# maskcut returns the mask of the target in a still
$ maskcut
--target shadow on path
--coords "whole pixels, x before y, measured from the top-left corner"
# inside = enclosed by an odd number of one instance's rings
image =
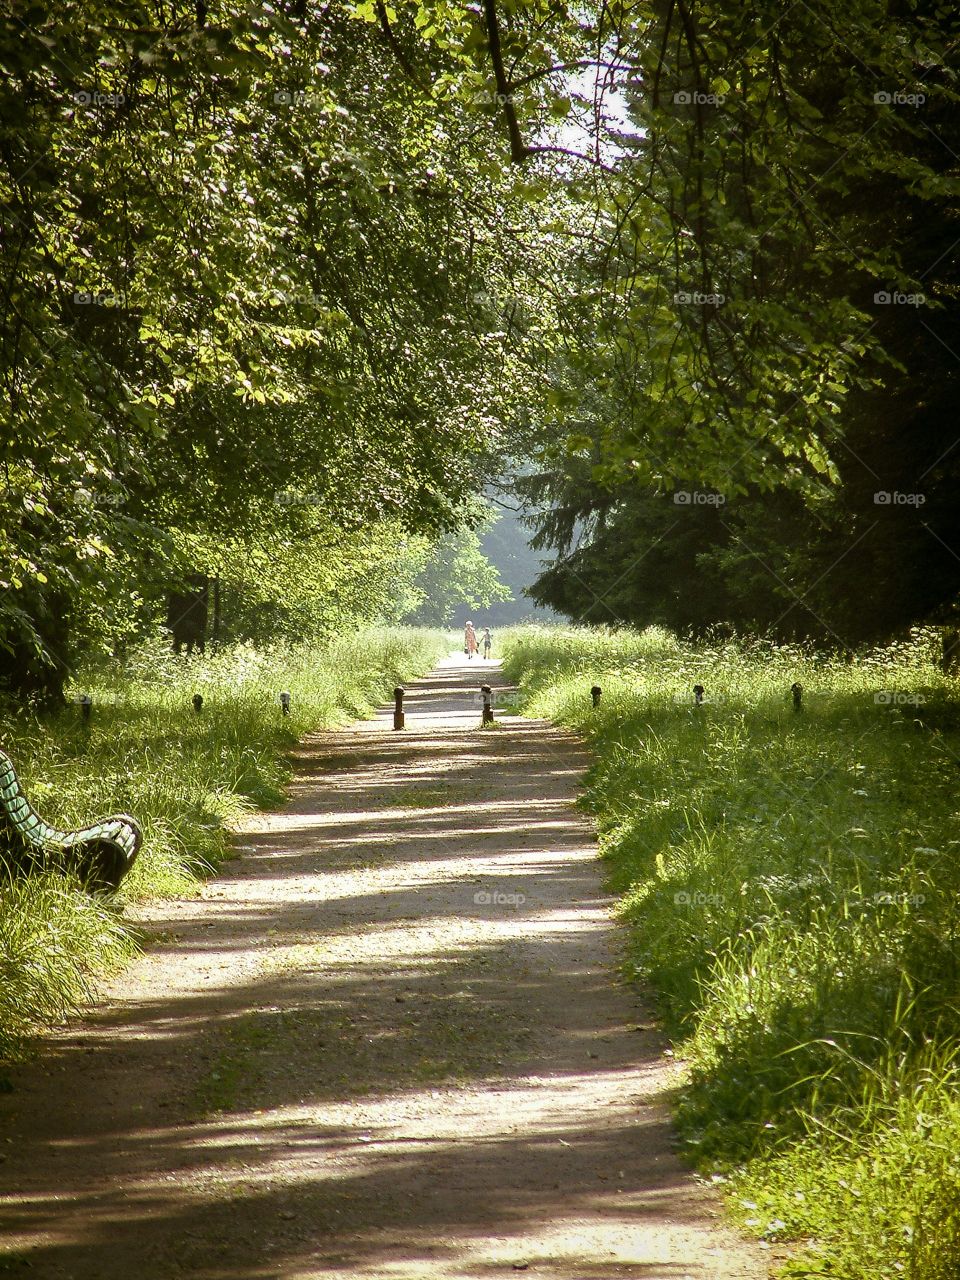
[[[586,760],[576,740],[540,722],[508,718],[481,732],[475,690],[482,681],[504,688],[496,665],[446,663],[407,692],[407,730],[393,733],[390,714],[302,742],[289,803],[281,813],[259,815],[238,839],[242,856],[195,901],[155,905],[144,914],[154,946],[114,987],[110,1002],[44,1048],[43,1057],[15,1072],[15,1092],[0,1101],[4,1137],[0,1205],[5,1247],[0,1269],[37,1277],[264,1277],[422,1280],[528,1273],[565,1280],[617,1277],[712,1280],[765,1275],[760,1253],[716,1226],[717,1203],[679,1166],[664,1105],[671,1084],[659,1039],[632,991],[616,983],[618,939],[600,883],[592,832],[572,804]]]

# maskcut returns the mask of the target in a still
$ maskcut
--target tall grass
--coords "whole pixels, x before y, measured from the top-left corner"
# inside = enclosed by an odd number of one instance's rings
[[[92,997],[94,979],[119,966],[134,951],[132,938],[111,906],[83,892],[80,885],[56,874],[48,873],[18,880],[5,879],[0,886],[0,1059],[11,1057],[21,1048],[26,1037],[40,1026],[60,1022]]]
[[[288,771],[286,755],[304,732],[347,722],[383,702],[397,682],[428,669],[447,647],[446,636],[428,630],[391,628],[350,634],[323,646],[256,650],[240,645],[201,657],[175,657],[160,640],[133,650],[126,661],[80,672],[71,692],[91,694],[94,714],[86,726],[74,705],[44,720],[9,707],[0,723],[0,745],[14,759],[27,795],[45,819],[68,829],[113,812],[131,813],[144,826],[145,846],[113,905],[93,900],[74,883],[53,875],[0,881],[0,1057],[14,1053],[31,1030],[58,1021],[88,999],[94,977],[118,963],[133,945],[117,911],[126,901],[189,894],[226,856],[230,826],[247,810],[280,804]],[[281,716],[279,693],[291,693],[291,715]],[[201,713],[193,711],[193,694],[204,697]]]
[[[766,1239],[803,1243],[788,1272],[869,1280],[889,1276],[942,1280],[960,1275],[960,825],[960,714],[954,685],[933,665],[934,635],[927,633],[850,663],[800,648],[745,641],[689,646],[664,631],[527,630],[507,636],[507,673],[520,682],[524,709],[571,725],[587,737],[596,753],[583,803],[598,816],[603,852],[630,936],[630,966],[657,991],[663,1018],[688,1065],[678,1107],[681,1132],[692,1156],[726,1186],[743,1222]],[[803,685],[803,711],[793,711],[790,685]],[[704,706],[694,706],[693,684],[705,687]],[[596,682],[604,692],[593,710],[589,690]]]

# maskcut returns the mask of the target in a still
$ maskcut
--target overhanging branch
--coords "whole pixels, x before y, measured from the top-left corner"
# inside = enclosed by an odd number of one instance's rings
[[[513,84],[505,72],[496,6],[496,0],[484,0],[483,5],[489,47],[499,101],[502,105],[507,126],[511,149],[511,159],[516,163],[522,163],[530,152],[524,143],[512,98]]]

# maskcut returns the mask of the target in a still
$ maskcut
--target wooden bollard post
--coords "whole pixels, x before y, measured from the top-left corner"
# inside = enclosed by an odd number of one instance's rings
[[[791,691],[793,699],[793,707],[795,712],[802,712],[802,695],[803,689],[801,684],[794,682],[791,687]]]
[[[703,685],[698,683],[693,688],[695,699],[695,706],[698,707],[702,706],[705,691]]]
[[[599,706],[601,699],[602,691],[599,685],[592,686],[590,691],[592,700],[592,706],[595,708]]]
[[[92,695],[85,693],[80,696],[81,717],[83,722],[90,722],[92,713]]]
[[[288,716],[290,712],[291,694],[287,691],[282,691],[279,696],[280,703],[283,716]]]
[[[195,713],[199,715],[202,711],[203,703],[203,696],[197,692],[192,698],[192,703]]]
[[[492,705],[492,688],[488,685],[482,685],[481,692],[483,701],[482,718],[482,724],[494,724],[494,717]]]
[[[394,690],[395,705],[393,726],[394,730],[402,730],[405,726],[404,712],[403,707],[404,689],[398,685]]]

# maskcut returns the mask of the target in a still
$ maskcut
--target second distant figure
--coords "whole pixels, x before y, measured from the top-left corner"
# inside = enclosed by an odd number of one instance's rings
[[[492,640],[491,633],[489,627],[485,627],[483,632],[482,639],[483,655],[484,659],[489,659],[491,650]]]

